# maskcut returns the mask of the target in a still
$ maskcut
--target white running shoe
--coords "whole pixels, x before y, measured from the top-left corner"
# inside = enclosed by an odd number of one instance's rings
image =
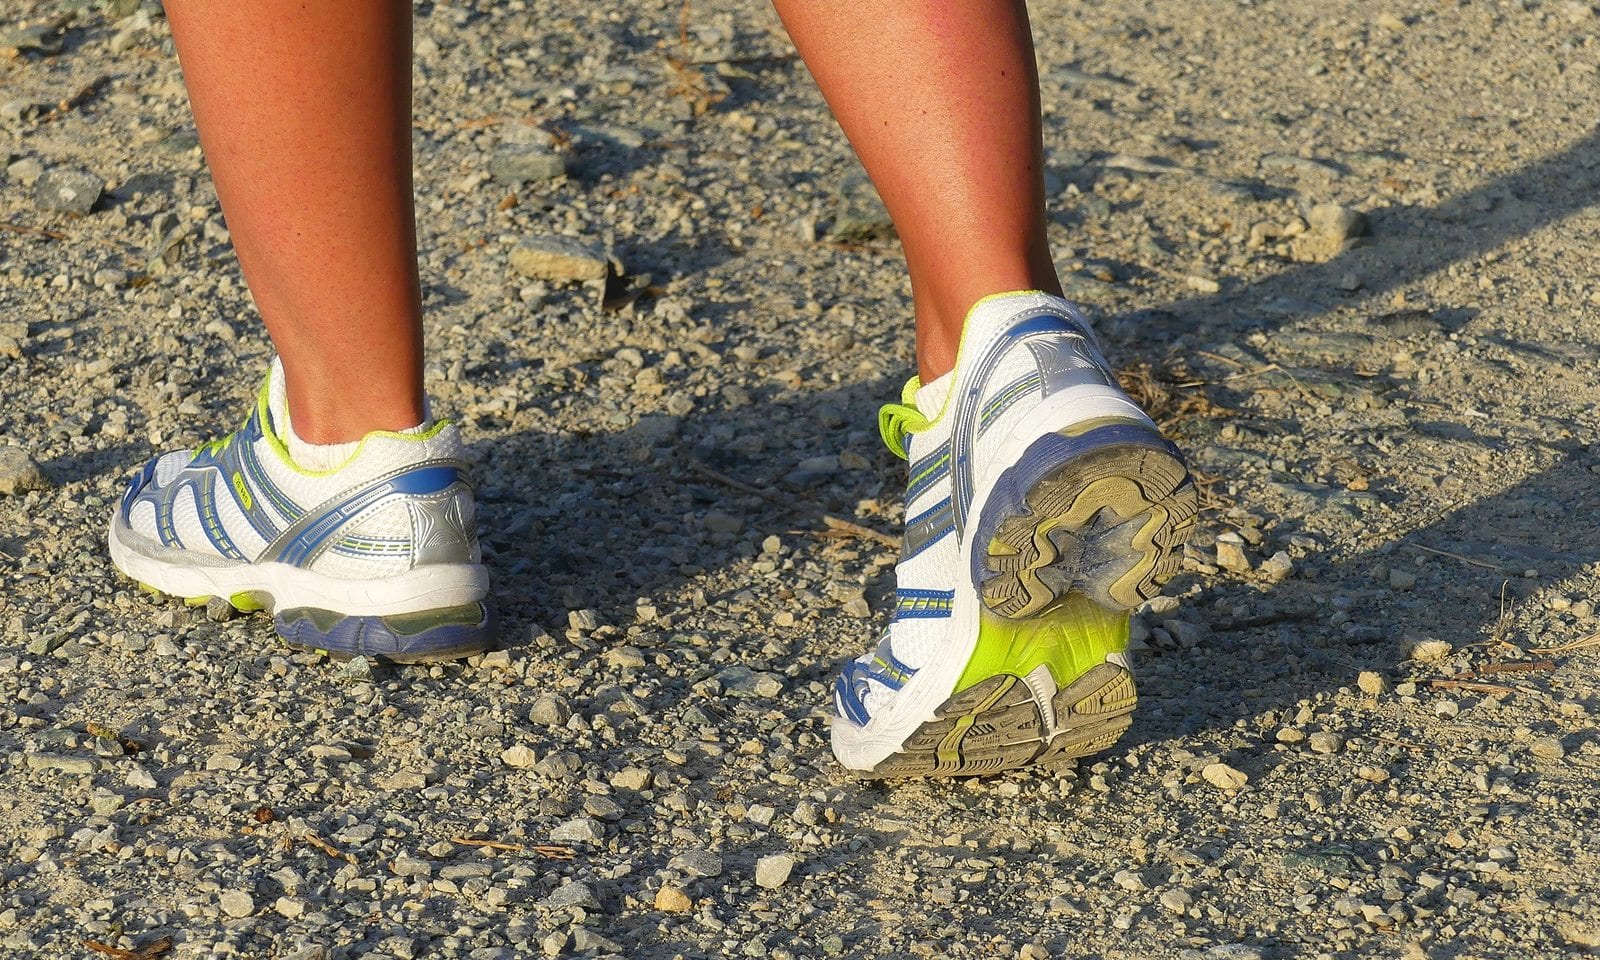
[[[482,564],[459,430],[446,420],[418,434],[382,432],[368,434],[347,461],[329,472],[306,471],[293,463],[274,425],[274,411],[286,410],[281,365],[276,360],[254,408],[240,428],[222,440],[155,458],[135,475],[109,526],[109,547],[114,566],[152,593],[176,595],[195,605],[219,596],[239,609],[271,611],[279,634],[296,647],[409,662],[455,658],[481,651],[494,643],[496,623],[486,599],[489,575]]]
[[[981,301],[968,315],[954,372],[925,387],[912,378],[902,404],[885,406],[879,423],[889,448],[910,460],[905,537],[893,620],[875,648],[845,666],[836,684],[832,747],[842,766],[876,777],[977,775],[1086,755],[1110,747],[1131,722],[1135,691],[1126,651],[1128,610],[1152,596],[1181,563],[1179,548],[1195,522],[1196,493],[1180,453],[1118,385],[1081,313],[1066,300],[1036,292],[1000,294]]]

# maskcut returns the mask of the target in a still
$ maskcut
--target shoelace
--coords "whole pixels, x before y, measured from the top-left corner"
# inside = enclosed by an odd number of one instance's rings
[[[902,392],[902,402],[885,404],[880,408],[879,417],[880,435],[889,450],[902,459],[908,459],[905,442],[906,436],[927,429],[931,422],[915,405],[915,395],[921,386],[919,378],[913,376],[905,385]]]

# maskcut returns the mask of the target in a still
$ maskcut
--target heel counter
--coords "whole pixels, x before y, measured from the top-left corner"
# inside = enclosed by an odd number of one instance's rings
[[[459,481],[438,494],[408,496],[404,502],[411,524],[412,567],[434,564],[480,563],[481,551],[477,535],[475,504],[471,489],[465,482]]]

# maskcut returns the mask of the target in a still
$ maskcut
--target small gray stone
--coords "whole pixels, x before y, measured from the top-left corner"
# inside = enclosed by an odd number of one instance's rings
[[[69,775],[85,776],[93,774],[97,768],[97,762],[94,758],[68,756],[44,753],[36,753],[25,756],[29,769],[53,771]]]
[[[550,909],[559,909],[574,908],[593,909],[599,907],[599,903],[592,889],[584,883],[572,882],[558,888],[540,902],[540,906]]]
[[[1307,739],[1307,745],[1313,752],[1321,754],[1335,754],[1342,750],[1344,745],[1343,739],[1337,734],[1325,731],[1319,731],[1310,735]]]
[[[533,723],[553,727],[564,726],[572,716],[572,708],[565,698],[556,694],[544,694],[537,698],[528,711],[528,720]]]
[[[550,840],[557,842],[571,842],[598,843],[604,840],[605,834],[603,826],[591,817],[579,817],[558,825],[550,831]]]
[[[1342,241],[1364,235],[1368,230],[1368,221],[1366,215],[1353,209],[1329,203],[1315,205],[1306,216],[1311,230],[1335,240]]]
[[[510,266],[518,273],[529,278],[560,282],[604,280],[608,276],[609,259],[602,251],[571,238],[560,236],[537,236],[525,238],[513,248],[509,255]]]
[[[95,174],[83,170],[70,168],[50,168],[34,184],[34,199],[37,206],[45,211],[78,214],[88,214],[100,198],[104,190],[104,180]]]
[[[788,880],[796,863],[795,858],[787,854],[775,854],[758,859],[755,869],[755,881],[758,886],[769,889],[775,889],[784,885]]]
[[[514,187],[529,182],[552,180],[566,175],[567,170],[565,157],[551,149],[534,144],[506,144],[497,149],[489,163],[489,172],[497,182]]]
[[[573,946],[576,951],[582,953],[595,953],[618,954],[623,952],[622,946],[600,934],[583,927],[578,927],[573,930]]]
[[[1416,585],[1417,576],[1411,572],[1397,567],[1389,569],[1389,584],[1392,589],[1403,591],[1409,591]]]
[[[223,893],[220,898],[219,905],[223,913],[234,918],[241,918],[249,916],[254,913],[256,908],[253,898],[246,892],[238,890],[231,890]]]
[[[29,491],[40,491],[48,489],[50,484],[37,463],[22,448],[0,443],[0,494],[13,495]]]
[[[6,169],[8,178],[16,181],[27,188],[33,186],[44,173],[44,167],[40,161],[32,157],[24,157],[10,163]]]
[[[405,877],[429,877],[432,873],[432,865],[427,861],[411,855],[402,853],[396,856],[391,865],[391,869],[396,876]]]
[[[720,875],[723,869],[722,858],[714,852],[697,848],[684,851],[672,859],[668,864],[669,868],[697,877],[715,877]]]
[[[1276,582],[1282,581],[1292,576],[1294,569],[1293,562],[1287,551],[1279,550],[1262,562],[1259,568],[1260,572],[1270,580]]]

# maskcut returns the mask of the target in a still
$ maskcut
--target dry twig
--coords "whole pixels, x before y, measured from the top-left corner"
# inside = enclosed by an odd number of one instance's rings
[[[119,960],[154,960],[171,950],[173,943],[172,937],[162,937],[142,947],[132,950],[127,950],[97,941],[91,940],[82,941],[82,945],[91,950]]]
[[[1542,655],[1547,655],[1567,653],[1592,647],[1600,646],[1600,631],[1578,639],[1551,647],[1529,648],[1527,652]]]
[[[357,864],[357,859],[353,854],[339,849],[313,832],[307,832],[302,838],[331,858],[344,860],[353,865]]]

